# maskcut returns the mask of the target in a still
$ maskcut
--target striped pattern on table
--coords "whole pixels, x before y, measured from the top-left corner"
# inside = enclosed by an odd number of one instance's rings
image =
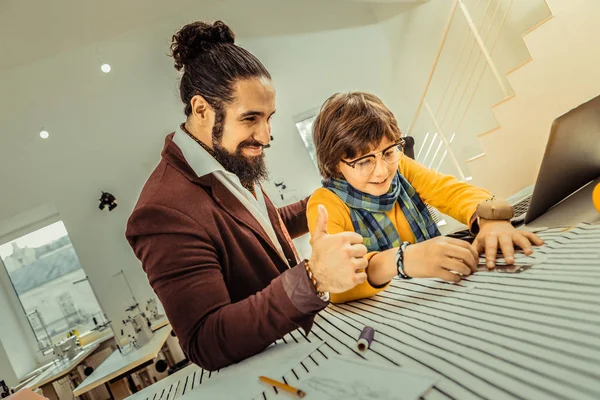
[[[457,399],[600,399],[600,225],[581,224],[569,230],[555,228],[538,233],[547,243],[532,257],[538,264],[519,274],[477,273],[456,284],[430,280],[393,281],[387,290],[372,298],[340,305],[332,305],[317,316],[312,332],[306,337],[302,331],[292,332],[278,342],[303,342],[318,339],[326,342],[298,366],[280,378],[293,386],[333,355],[352,356],[382,364],[402,366],[411,370],[437,374],[441,379],[424,398],[428,400]],[[185,371],[177,382],[165,384],[158,383],[135,396],[135,400],[174,400],[193,390],[215,374],[194,366]],[[365,324],[376,328],[375,340],[368,352],[360,353],[356,348],[356,340]],[[275,389],[266,389],[258,399],[279,397]]]

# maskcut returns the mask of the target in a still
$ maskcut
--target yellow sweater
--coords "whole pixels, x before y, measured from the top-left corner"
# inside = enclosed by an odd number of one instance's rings
[[[404,155],[399,162],[399,171],[411,184],[424,202],[436,208],[441,212],[448,215],[461,222],[468,225],[470,219],[474,213],[478,204],[492,196],[489,192],[460,181],[454,177],[436,172],[425,167]],[[312,235],[315,228],[318,212],[318,205],[321,204],[325,206],[328,212],[328,233],[333,234],[348,231],[354,231],[348,206],[333,192],[325,188],[319,188],[312,194],[307,207],[307,214],[309,229]],[[331,294],[331,302],[340,303],[372,296],[385,289],[387,285],[377,288],[372,286],[366,281],[347,292],[340,294]],[[398,202],[387,215],[395,227],[402,241],[414,243],[415,238]],[[369,260],[376,252],[367,254]]]

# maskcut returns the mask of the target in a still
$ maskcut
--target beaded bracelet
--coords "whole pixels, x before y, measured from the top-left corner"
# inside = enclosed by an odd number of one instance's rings
[[[304,262],[305,264],[305,268],[312,283],[318,295],[320,296],[324,294],[323,292],[319,290],[319,286],[313,274],[311,268],[310,270],[309,260],[305,260]]]
[[[404,255],[406,248],[410,243],[405,241],[400,246],[396,255],[396,260],[398,275],[401,279],[413,279],[407,275],[404,270]]]

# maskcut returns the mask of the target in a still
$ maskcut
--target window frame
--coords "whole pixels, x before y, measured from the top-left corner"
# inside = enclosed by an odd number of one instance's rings
[[[52,206],[42,206],[25,214],[14,217],[9,220],[0,223],[0,246],[9,243],[21,237],[58,222],[62,222],[67,227],[59,213],[55,211]],[[22,330],[25,332],[26,340],[30,348],[35,354],[36,361],[47,360],[53,353],[48,351],[52,346],[44,348],[41,346],[41,342],[36,335],[35,330],[20,298],[2,258],[0,256],[0,284],[3,288],[9,301],[9,305],[16,317]],[[88,279],[91,291],[98,303],[100,313],[104,315],[104,311],[97,296]],[[80,265],[88,280],[85,270],[81,264]],[[50,334],[50,340],[53,338]],[[67,230],[70,241],[70,236]]]

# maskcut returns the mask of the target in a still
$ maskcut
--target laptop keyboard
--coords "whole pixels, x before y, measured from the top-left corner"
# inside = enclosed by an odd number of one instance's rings
[[[520,201],[513,205],[514,211],[514,218],[517,218],[526,213],[530,205],[531,199],[531,195],[520,200]]]

